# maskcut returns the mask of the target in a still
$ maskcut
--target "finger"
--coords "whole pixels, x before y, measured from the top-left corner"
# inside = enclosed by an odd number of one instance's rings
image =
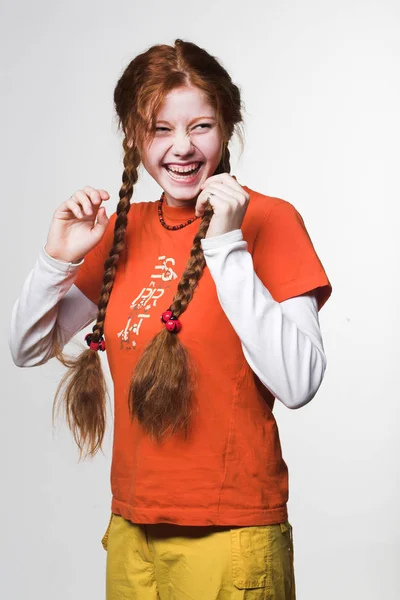
[[[83,210],[84,213],[88,216],[93,216],[94,211],[93,210],[92,202],[91,201],[87,196],[85,192],[81,190],[80,190],[75,193],[75,196],[77,200],[77,201],[81,206]],[[97,207],[94,208],[97,209]]]
[[[220,197],[216,196],[212,196],[210,203],[213,209],[214,213],[220,217],[222,215],[230,215],[234,213],[234,207],[230,201]]]
[[[93,190],[94,191],[87,194],[91,197],[91,198],[94,203],[98,200],[101,202],[110,199],[110,195],[107,191],[103,189],[99,189],[91,188],[91,186],[86,186],[89,190]],[[97,192],[97,194],[95,193],[93,192]]]
[[[100,205],[102,201],[102,197],[99,190],[96,189],[91,186],[85,186],[82,191],[86,194],[95,207]]]
[[[203,188],[210,183],[214,183],[223,184],[227,185],[234,190],[241,191],[245,193],[243,189],[240,185],[230,174],[226,173],[221,173],[210,177],[199,187]]]
[[[229,193],[227,193],[223,190],[215,186],[207,186],[207,189],[200,193],[196,203],[195,212],[198,217],[204,214],[206,204],[209,201],[215,213],[216,205],[220,199],[230,205],[231,209],[235,209],[239,203],[237,198],[233,197],[231,193],[232,189],[229,189]]]
[[[108,224],[109,220],[108,218],[104,207],[100,207],[97,216],[97,220],[94,226],[92,231],[95,235],[100,237],[101,238]]]
[[[105,201],[111,198],[109,194],[106,190],[102,189],[98,189],[98,191],[100,195],[102,200]]]
[[[221,185],[216,184],[212,185],[208,185],[199,195],[198,200],[199,204],[205,204],[207,201],[210,194],[215,194],[210,199],[216,196],[232,201],[233,203],[241,201],[243,195],[234,190],[226,185]]]
[[[207,190],[204,190],[205,194],[205,202],[210,195],[210,204],[217,197],[225,200],[229,202],[234,206],[236,206],[239,199],[235,193],[231,188],[225,187],[226,188],[214,186],[207,186]]]
[[[212,184],[207,186],[203,191],[208,193],[210,192],[217,193],[221,192],[236,199],[241,205],[246,201],[246,196],[244,190],[240,189],[241,190],[234,189],[224,183],[218,184]]]
[[[78,205],[75,199],[74,200],[75,195],[65,202],[65,206],[73,213],[76,218],[81,219],[85,216],[84,215],[79,204]]]
[[[84,186],[83,191],[89,198],[93,205],[96,207],[100,206],[101,202],[109,199],[110,197],[109,193],[106,190],[93,188],[92,186]]]
[[[106,222],[108,222],[108,216],[107,216],[105,207],[100,207],[98,212],[97,219],[99,221],[103,223]]]

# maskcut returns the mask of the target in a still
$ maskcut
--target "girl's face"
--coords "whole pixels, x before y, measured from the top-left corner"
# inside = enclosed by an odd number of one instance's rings
[[[157,115],[156,128],[154,140],[142,149],[142,162],[144,167],[160,186],[164,190],[167,204],[171,206],[186,206],[190,200],[194,202],[201,191],[200,186],[206,179],[213,175],[221,159],[223,141],[215,119],[215,112],[209,103],[205,94],[198,87],[181,87],[173,90],[166,96]]]

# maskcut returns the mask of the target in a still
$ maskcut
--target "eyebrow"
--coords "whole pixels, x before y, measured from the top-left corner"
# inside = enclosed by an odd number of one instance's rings
[[[211,116],[199,116],[201,117],[197,117],[189,122],[189,125],[193,123],[198,120],[205,119],[216,120],[215,117]],[[165,120],[158,120],[157,118],[157,123],[164,123],[169,124],[169,122]]]

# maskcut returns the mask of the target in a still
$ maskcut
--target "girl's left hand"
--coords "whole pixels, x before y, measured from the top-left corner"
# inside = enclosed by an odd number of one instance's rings
[[[195,215],[201,217],[204,213],[204,208],[210,193],[212,194],[209,199],[211,205],[214,211],[209,227],[207,231],[206,238],[215,237],[236,229],[240,229],[245,215],[250,198],[250,196],[239,184],[234,177],[227,173],[223,173],[209,177],[201,186],[202,190],[197,199],[195,210]]]

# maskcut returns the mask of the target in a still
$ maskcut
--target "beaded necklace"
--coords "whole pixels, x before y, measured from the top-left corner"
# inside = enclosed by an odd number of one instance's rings
[[[158,214],[160,222],[164,228],[168,229],[169,230],[175,230],[182,229],[196,220],[201,217],[196,216],[192,218],[181,224],[173,226],[167,225],[164,220],[162,210],[162,206],[165,196],[165,192],[163,191],[160,198],[158,202]]]

